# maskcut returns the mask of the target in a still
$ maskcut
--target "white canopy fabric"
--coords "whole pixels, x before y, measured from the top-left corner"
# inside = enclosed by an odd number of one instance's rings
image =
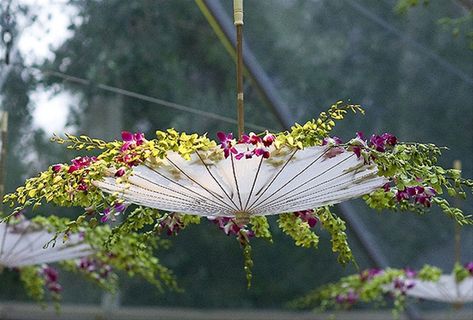
[[[405,292],[409,296],[446,303],[457,303],[459,304],[473,302],[473,277],[468,277],[461,282],[457,283],[454,275],[442,275],[437,282],[415,280],[415,286]]]
[[[54,237],[54,233],[51,233],[26,220],[15,224],[10,224],[6,222],[0,223],[0,266],[9,267],[11,268],[46,263],[50,263],[65,260],[74,259],[93,254],[92,248],[87,244],[83,243],[78,234],[74,234],[70,235],[69,240],[64,243],[59,239],[54,246],[50,245],[46,248],[43,247]]]
[[[205,216],[217,216],[234,217],[243,212],[249,215],[267,215],[304,210],[337,203],[370,193],[387,182],[386,178],[377,176],[377,166],[364,164],[364,160],[352,152],[340,149],[341,153],[334,152],[333,147],[325,146],[310,147],[301,150],[285,148],[277,150],[272,146],[268,149],[271,154],[270,158],[256,157],[237,160],[233,154],[224,159],[212,160],[211,152],[198,151],[191,155],[191,160],[185,160],[177,152],[169,152],[164,160],[150,161],[133,168],[133,172],[127,183],[117,183],[115,177],[108,177],[101,181],[94,181],[95,185],[109,193],[118,193],[125,201],[162,210]],[[240,153],[255,147],[245,144],[236,144],[236,148]]]

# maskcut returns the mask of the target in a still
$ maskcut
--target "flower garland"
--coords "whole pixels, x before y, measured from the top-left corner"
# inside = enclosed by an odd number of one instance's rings
[[[398,319],[400,312],[404,311],[407,301],[407,295],[408,291],[413,289],[419,281],[428,281],[435,282],[439,281],[442,272],[439,268],[428,265],[424,265],[419,271],[410,268],[398,269],[390,268],[384,269],[368,269],[356,274],[341,278],[339,281],[322,286],[314,290],[306,295],[291,302],[289,305],[295,308],[301,308],[316,307],[322,310],[331,309],[348,309],[357,304],[373,304],[376,306],[384,306],[387,298],[392,301],[393,315]],[[459,283],[468,278],[473,276],[473,261],[463,265],[456,263],[453,270],[453,274],[457,283]]]
[[[97,150],[102,152],[95,157],[89,156],[76,157],[69,163],[54,165],[34,178],[29,179],[13,193],[6,195],[3,201],[13,207],[13,214],[29,206],[35,208],[46,202],[67,207],[84,207],[84,212],[66,226],[64,232],[74,232],[84,225],[92,228],[115,220],[116,216],[125,214],[128,204],[123,202],[117,194],[107,194],[93,184],[105,177],[114,177],[117,183],[125,183],[133,173],[133,167],[144,163],[151,166],[160,164],[168,151],[176,152],[186,160],[190,160],[192,154],[198,151],[211,161],[219,161],[233,154],[238,162],[254,157],[261,157],[274,162],[269,146],[276,153],[286,150],[302,149],[314,146],[326,145],[331,148],[324,156],[329,158],[344,152],[353,152],[367,164],[376,165],[379,175],[386,177],[389,182],[383,187],[363,197],[370,208],[410,211],[423,213],[432,205],[438,205],[445,214],[456,220],[460,225],[473,223],[471,216],[464,215],[459,208],[452,207],[442,194],[463,198],[467,196],[465,189],[473,191],[473,180],[462,178],[459,170],[445,169],[436,164],[442,149],[432,144],[402,143],[392,134],[373,135],[367,140],[361,132],[344,144],[340,138],[329,136],[337,121],[342,120],[349,112],[364,113],[362,107],[337,102],[326,112],[322,112],[318,118],[301,125],[296,123],[290,130],[278,133],[263,132],[259,134],[251,133],[236,140],[231,133],[218,132],[219,143],[211,140],[205,135],[179,133],[173,129],[156,132],[156,138],[147,140],[142,133],[122,132],[122,141],[108,142],[83,136],[66,135],[64,139],[55,135],[51,140],[66,145],[68,149],[83,151]],[[320,227],[331,233],[333,250],[339,254],[338,262],[345,263],[354,260],[347,241],[345,222],[330,211],[329,207],[317,208],[307,208],[306,212],[286,213],[279,215],[278,226],[288,235],[294,239],[296,245],[304,247],[316,247],[319,239],[314,230],[315,222],[320,221]],[[179,213],[165,212],[139,207],[128,213],[122,223],[112,228],[112,235],[117,238],[128,236],[127,230],[138,231],[150,226],[153,231],[145,233],[150,241],[154,234],[160,234],[163,230],[170,235],[174,235],[191,223],[200,223],[200,218]],[[250,255],[250,238],[257,237],[271,239],[269,225],[265,217],[252,217],[248,226],[241,227],[231,219],[218,218],[213,222],[228,235],[234,235],[244,249],[247,277],[251,277],[249,270],[252,263]],[[235,147],[239,144],[245,144],[246,150],[240,151]]]
[[[117,289],[118,281],[118,271],[123,272],[131,277],[138,276],[149,282],[161,290],[166,287],[174,290],[178,289],[175,277],[169,269],[163,266],[155,256],[155,252],[158,247],[167,247],[167,241],[156,238],[149,239],[149,235],[128,231],[127,237],[115,237],[109,225],[106,224],[92,228],[86,225],[80,226],[77,231],[86,243],[93,248],[94,254],[82,258],[62,261],[58,263],[61,268],[81,275],[105,290],[113,292]],[[60,277],[58,269],[47,264],[15,268],[12,270],[18,272],[28,295],[39,302],[45,301],[48,296],[56,303],[60,301],[63,288],[60,284]],[[53,233],[57,232],[55,237],[45,247],[52,246],[57,241],[67,241],[70,233],[64,233],[60,230],[65,230],[71,221],[67,219],[54,216],[37,216],[30,221],[41,228]],[[16,224],[25,218],[17,214],[14,219],[10,219],[10,224]]]

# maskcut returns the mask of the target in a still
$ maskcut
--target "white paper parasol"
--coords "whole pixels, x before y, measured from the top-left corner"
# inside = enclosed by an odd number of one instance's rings
[[[406,291],[406,294],[413,297],[441,302],[459,304],[473,302],[473,277],[468,277],[457,283],[454,275],[441,275],[438,281],[424,281],[416,280],[414,287]]]
[[[380,187],[388,181],[384,177],[378,177],[376,166],[364,164],[363,158],[358,158],[355,153],[339,148],[339,152],[332,153],[333,147],[327,146],[316,146],[300,150],[285,148],[277,150],[273,147],[269,148],[271,156],[267,158],[261,157],[245,158],[237,160],[232,153],[227,159],[211,160],[212,151],[199,151],[192,154],[190,160],[185,160],[175,152],[169,152],[165,158],[157,163],[149,161],[134,168],[126,183],[117,183],[115,178],[109,177],[93,183],[105,191],[112,193],[117,192],[125,201],[158,209],[204,216],[215,216],[236,217],[241,223],[246,223],[250,216],[269,215],[315,208],[340,202],[367,194]],[[243,152],[253,146],[242,143],[235,145],[238,152]]]
[[[67,242],[58,241],[54,246],[50,245],[46,248],[43,247],[54,237],[54,233],[51,233],[26,220],[15,224],[10,224],[6,222],[0,223],[0,266],[13,268],[17,267],[47,263],[78,258],[92,254],[93,252],[90,246],[84,243],[78,234],[71,234]]]

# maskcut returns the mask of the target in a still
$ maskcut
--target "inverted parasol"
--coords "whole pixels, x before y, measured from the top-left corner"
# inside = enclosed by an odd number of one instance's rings
[[[11,224],[7,222],[0,223],[0,266],[13,268],[14,267],[20,267],[28,265],[34,265],[84,257],[93,253],[92,249],[89,245],[84,243],[79,234],[71,234],[67,242],[58,242],[53,246],[44,247],[53,238],[55,234],[48,231],[29,221],[25,220],[15,224]]]
[[[237,160],[233,154],[222,160],[213,160],[208,157],[212,152],[195,151],[190,160],[185,160],[175,152],[168,152],[164,160],[154,164],[150,162],[135,167],[126,184],[116,183],[114,176],[94,183],[106,192],[117,192],[127,201],[150,207],[166,210],[205,216],[216,216],[235,217],[243,223],[251,216],[267,215],[304,210],[337,203],[369,193],[385,184],[387,180],[378,176],[376,166],[365,165],[353,152],[346,151],[330,158],[331,146],[317,146],[300,150],[287,148],[280,150],[270,147],[271,158],[257,157]],[[246,144],[236,144],[237,152],[244,152],[254,146]]]
[[[438,281],[425,281],[417,280],[412,288],[406,291],[406,294],[410,296],[424,299],[447,303],[458,304],[473,302],[473,277],[468,277],[458,283],[454,274],[450,275],[441,275]]]

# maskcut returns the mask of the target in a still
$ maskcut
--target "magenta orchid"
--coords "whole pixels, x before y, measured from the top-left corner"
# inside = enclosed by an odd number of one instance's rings
[[[388,147],[393,147],[397,142],[397,138],[393,135],[389,133],[385,133],[380,136],[378,135],[373,135],[371,136],[369,146],[374,147],[375,150],[381,152],[385,152],[387,146]]]
[[[393,283],[394,289],[396,289],[400,294],[405,295],[407,291],[407,290],[412,289],[415,285],[416,284],[414,280],[410,279],[406,279],[396,278]]]
[[[91,157],[85,156],[83,157],[76,157],[75,159],[71,160],[72,164],[73,165],[69,166],[68,173],[72,173],[76,171],[81,169],[86,168],[92,164],[93,162],[97,161],[97,157]],[[55,171],[54,167],[53,169],[56,173],[57,172],[62,168],[57,169],[57,166]]]
[[[313,215],[315,214],[314,210],[310,209],[308,210],[306,210],[294,212],[294,216],[295,215],[300,219],[303,221],[308,223],[311,228],[315,227],[318,221],[316,217]]]
[[[99,279],[104,279],[108,278],[113,269],[112,268],[111,266],[96,259],[88,257],[84,257],[84,258],[79,259],[76,261],[76,265],[78,269],[88,273],[92,273],[94,278]]]
[[[237,240],[243,245],[247,244],[250,238],[254,237],[255,235],[253,231],[246,228],[246,226],[241,226],[236,223],[234,219],[227,217],[206,217],[218,226],[220,230],[224,231],[227,236],[231,235],[236,236]]]
[[[345,149],[341,147],[337,147],[344,142],[338,137],[334,136],[335,137],[328,137],[323,139],[322,144],[323,146],[327,145],[332,147],[325,153],[324,157],[327,158],[332,158],[346,151],[345,150]]]
[[[139,132],[133,134],[133,133],[126,131],[122,131],[122,137],[123,143],[120,149],[121,154],[117,156],[116,159],[117,162],[126,164],[129,168],[137,165],[140,163],[135,158],[136,154],[132,150],[146,142],[146,140],[143,133]],[[123,176],[125,173],[125,169],[121,168],[122,170],[118,169],[118,176]]]
[[[473,275],[473,261],[469,261],[471,262],[466,263],[464,267],[465,267],[465,268],[469,273],[472,277]]]
[[[345,294],[341,294],[337,295],[335,299],[338,304],[344,305],[347,307],[349,307],[357,302],[359,298],[359,295],[355,292],[352,290],[351,290]]]
[[[265,147],[268,147],[272,145],[276,139],[276,137],[272,134],[267,133],[262,139],[262,141]]]
[[[41,271],[40,271],[43,276],[45,281],[46,287],[50,292],[57,294],[62,291],[62,287],[58,282],[59,275],[57,270],[54,268],[45,264],[41,267]]]
[[[430,187],[416,186],[412,186],[410,187],[406,187],[402,190],[398,190],[396,193],[396,198],[398,202],[407,201],[413,201],[414,203],[418,203],[426,207],[430,207],[431,203],[431,198],[437,194],[434,189]]]
[[[98,214],[102,216],[101,218],[101,222],[104,223],[110,220],[111,221],[116,221],[116,216],[120,215],[121,214],[126,210],[127,206],[125,203],[117,202],[111,206],[104,209],[103,212],[102,212]]]
[[[222,150],[223,149],[225,157],[226,159],[231,153],[235,154],[239,153],[238,152],[234,146],[235,142],[233,138],[233,134],[231,133],[226,134],[223,132],[217,132],[217,136],[220,141],[221,145]]]
[[[362,271],[360,274],[360,278],[362,282],[368,281],[372,279],[377,275],[383,272],[381,271],[383,270],[376,268],[372,268]]]
[[[171,215],[168,215],[163,219],[159,222],[159,226],[160,230],[165,230],[168,236],[170,236],[177,235],[184,226],[184,225],[179,216],[180,215],[173,214],[169,214]]]
[[[218,132],[217,136],[221,143],[221,147],[224,151],[225,159],[231,154],[235,154],[235,159],[240,160],[244,158],[246,159],[250,159],[254,156],[266,158],[270,158],[270,153],[267,148],[272,145],[275,140],[276,139],[274,135],[268,133],[262,138],[252,132],[247,135],[243,134],[237,143],[240,144],[252,145],[256,147],[253,149],[247,149],[246,151],[240,152],[235,148],[236,143],[234,139],[232,133],[225,134],[224,132]]]
[[[249,135],[247,135],[243,134],[241,138],[239,139],[238,143],[244,143],[256,145],[260,143],[263,143],[263,141],[259,136],[252,132],[250,132]]]
[[[343,143],[342,139],[338,138],[340,137],[333,136],[335,137],[327,137],[322,140],[322,146],[326,145],[333,146],[337,146]]]
[[[138,132],[133,134],[133,133],[126,131],[121,132],[122,139],[124,142],[121,148],[121,152],[131,149],[135,148],[137,146],[141,145],[145,142],[145,138],[143,133]]]
[[[124,168],[120,168],[115,172],[114,176],[116,177],[120,177],[124,176],[126,172]]]

